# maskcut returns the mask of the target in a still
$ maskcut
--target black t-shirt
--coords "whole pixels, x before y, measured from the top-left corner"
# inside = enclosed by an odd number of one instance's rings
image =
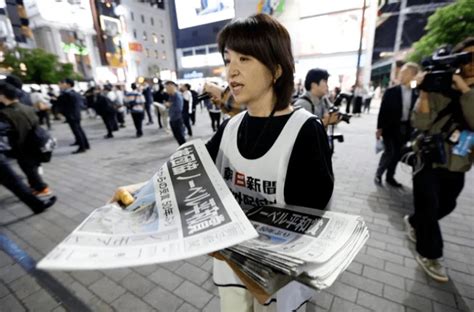
[[[302,127],[295,142],[289,161],[284,191],[285,200],[287,204],[324,209],[329,201],[333,192],[334,182],[328,138],[323,125],[315,118],[309,118]],[[239,127],[237,145],[242,156],[248,159],[256,159],[264,155],[273,145],[292,114],[270,117],[253,117],[245,114]],[[216,160],[223,133],[228,121],[224,121],[214,136],[207,142],[206,146],[212,158]]]

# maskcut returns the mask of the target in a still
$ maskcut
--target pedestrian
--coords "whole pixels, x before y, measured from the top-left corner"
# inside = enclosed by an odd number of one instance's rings
[[[153,124],[153,120],[151,112],[151,107],[153,102],[153,98],[152,89],[149,83],[148,82],[144,82],[143,86],[143,90],[142,94],[143,94],[145,101],[144,106],[148,119],[148,123],[147,121],[146,125],[150,125]]]
[[[455,209],[457,200],[465,184],[465,173],[471,169],[474,159],[474,154],[466,150],[465,154],[454,152],[453,146],[469,146],[464,142],[450,142],[449,138],[453,138],[453,132],[474,131],[474,60],[472,57],[470,62],[461,66],[460,74],[454,74],[452,80],[454,89],[446,92],[423,92],[423,82],[420,83],[421,93],[412,115],[413,126],[426,134],[424,141],[431,140],[431,144],[441,145],[444,153],[437,152],[439,149],[429,151],[429,160],[425,149],[422,168],[413,174],[414,215],[404,217],[408,238],[416,244],[416,261],[430,277],[439,282],[447,282],[449,278],[443,263],[443,239],[439,220],[449,215]],[[453,53],[464,52],[474,53],[474,37],[470,37],[460,43],[453,49]],[[449,89],[451,85],[445,86]]]
[[[125,100],[125,104],[130,112],[133,120],[136,131],[136,137],[139,138],[143,136],[143,129],[142,131],[144,117],[145,113],[145,99],[141,91],[136,83],[131,83],[131,91],[126,94]]]
[[[30,149],[31,144],[28,140],[34,128],[39,126],[38,118],[33,108],[25,105],[18,101],[18,93],[14,86],[7,83],[0,83],[0,102],[3,106],[0,110],[0,121],[8,124],[11,130],[9,132],[8,137],[11,148],[11,155],[17,159],[18,164],[27,177],[29,185],[33,190],[34,194],[44,197],[51,196],[52,192],[39,173],[40,161],[34,157],[34,155]]]
[[[184,131],[183,114],[183,98],[179,91],[176,83],[172,81],[167,81],[165,84],[166,91],[168,95],[168,102],[166,102],[166,105],[169,109],[169,116],[171,129],[173,134],[179,145],[186,143]]]
[[[118,127],[116,119],[116,110],[114,104],[107,95],[109,91],[106,90],[102,91],[98,85],[94,89],[94,108],[97,114],[102,118],[107,131],[107,134],[103,137],[107,139],[113,138],[113,132],[118,130]]]
[[[74,85],[74,81],[69,78],[64,78],[59,84],[61,92],[60,96],[58,98],[58,107],[68,123],[76,141],[72,145],[77,145],[78,149],[71,153],[76,154],[86,152],[90,147],[87,137],[81,126],[81,111],[84,104],[84,100],[80,94],[79,94],[73,89]]]
[[[208,109],[211,121],[211,126],[214,132],[216,132],[220,126],[221,114],[221,110],[219,106],[218,106],[214,103],[212,103],[210,99],[206,99],[205,102]]]
[[[42,125],[46,124],[48,130],[51,130],[51,124],[49,116],[49,112],[52,106],[47,98],[42,94],[41,89],[39,85],[32,85],[30,88],[31,91],[30,96],[33,108],[34,108],[39,119],[39,124]]]
[[[23,81],[18,77],[14,75],[10,74],[6,76],[5,81],[7,83],[8,83],[16,88],[17,92],[17,97],[20,103],[32,107],[32,103],[31,101],[30,94],[25,91],[22,89],[23,85]]]
[[[182,94],[183,102],[182,117],[183,123],[187,130],[189,136],[193,135],[192,131],[191,120],[193,101],[192,94],[189,89],[188,86],[190,86],[185,84],[180,87],[180,90]]]
[[[394,178],[397,164],[400,159],[401,150],[403,146],[408,140],[412,130],[409,118],[417,97],[416,90],[411,88],[410,82],[417,76],[420,67],[414,63],[407,63],[401,67],[399,74],[400,84],[386,90],[382,99],[377,122],[376,139],[379,140],[383,137],[384,151],[381,156],[374,180],[377,185],[381,185],[382,181],[382,176],[386,171],[386,181],[388,185],[399,188],[403,186]]]
[[[111,92],[109,92],[107,96],[113,101],[116,109],[116,118],[120,127],[125,129],[126,125],[125,120],[126,108],[124,102],[124,98],[125,96],[121,86],[120,85],[116,85]]]
[[[164,127],[166,132],[169,132],[168,121],[168,110],[164,104],[168,100],[168,96],[167,95],[164,91],[165,88],[161,80],[159,80],[157,86],[157,88],[153,94],[153,97],[156,115],[157,115],[158,125],[160,129]]]

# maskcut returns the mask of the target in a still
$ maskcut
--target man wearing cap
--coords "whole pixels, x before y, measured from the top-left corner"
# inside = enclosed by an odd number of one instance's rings
[[[78,145],[78,149],[72,154],[82,153],[90,148],[88,140],[84,131],[81,126],[81,112],[82,100],[79,94],[78,94],[73,90],[74,82],[71,78],[67,78],[58,83],[61,90],[61,94],[58,98],[58,106],[61,112],[66,119],[67,124],[68,123],[75,138],[75,143],[72,145]]]
[[[33,106],[32,102],[30,98],[30,95],[22,89],[23,84],[22,80],[18,77],[10,74],[9,76],[8,74],[4,81],[5,82],[15,87],[17,91],[17,97],[20,103],[21,103],[28,106]]]
[[[177,89],[177,84],[172,81],[167,81],[165,84],[166,91],[169,96],[168,101],[165,105],[169,107],[169,112],[170,124],[173,134],[179,145],[180,145],[186,142],[184,135],[184,125],[182,117],[183,103],[183,98]]]

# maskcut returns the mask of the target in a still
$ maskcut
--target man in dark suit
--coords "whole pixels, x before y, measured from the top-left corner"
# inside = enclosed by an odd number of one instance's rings
[[[78,145],[78,149],[72,154],[82,153],[90,148],[88,140],[81,126],[81,111],[83,103],[80,95],[73,90],[74,84],[74,80],[67,78],[58,83],[61,90],[61,94],[58,98],[58,106],[61,112],[64,116],[71,129],[75,138],[75,142],[73,145]]]
[[[399,77],[400,84],[386,90],[383,96],[378,117],[376,135],[377,141],[382,137],[385,148],[380,160],[376,173],[375,180],[376,184],[381,185],[382,181],[382,175],[386,170],[386,183],[394,187],[401,187],[402,185],[396,181],[394,177],[397,164],[400,158],[401,149],[408,139],[411,131],[410,120],[410,115],[417,97],[416,91],[411,88],[410,84],[418,73],[419,69],[418,65],[414,63],[407,63],[400,68]]]

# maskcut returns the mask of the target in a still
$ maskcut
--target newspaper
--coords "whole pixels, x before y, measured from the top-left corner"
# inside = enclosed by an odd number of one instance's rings
[[[67,237],[36,265],[39,269],[62,270],[109,269],[175,261],[205,254],[229,247],[259,236],[249,221],[229,190],[209,155],[205,146],[199,139],[181,146],[150,180],[134,194],[135,201],[125,209],[115,203],[106,205],[95,210]]]
[[[330,286],[352,261],[370,236],[362,217],[340,213],[286,205],[273,205],[253,209],[247,212],[247,216],[259,233],[258,237],[229,248],[222,254],[230,261],[234,262],[242,272],[250,277],[268,293],[272,294],[292,280],[296,280],[316,289],[323,289]]]

